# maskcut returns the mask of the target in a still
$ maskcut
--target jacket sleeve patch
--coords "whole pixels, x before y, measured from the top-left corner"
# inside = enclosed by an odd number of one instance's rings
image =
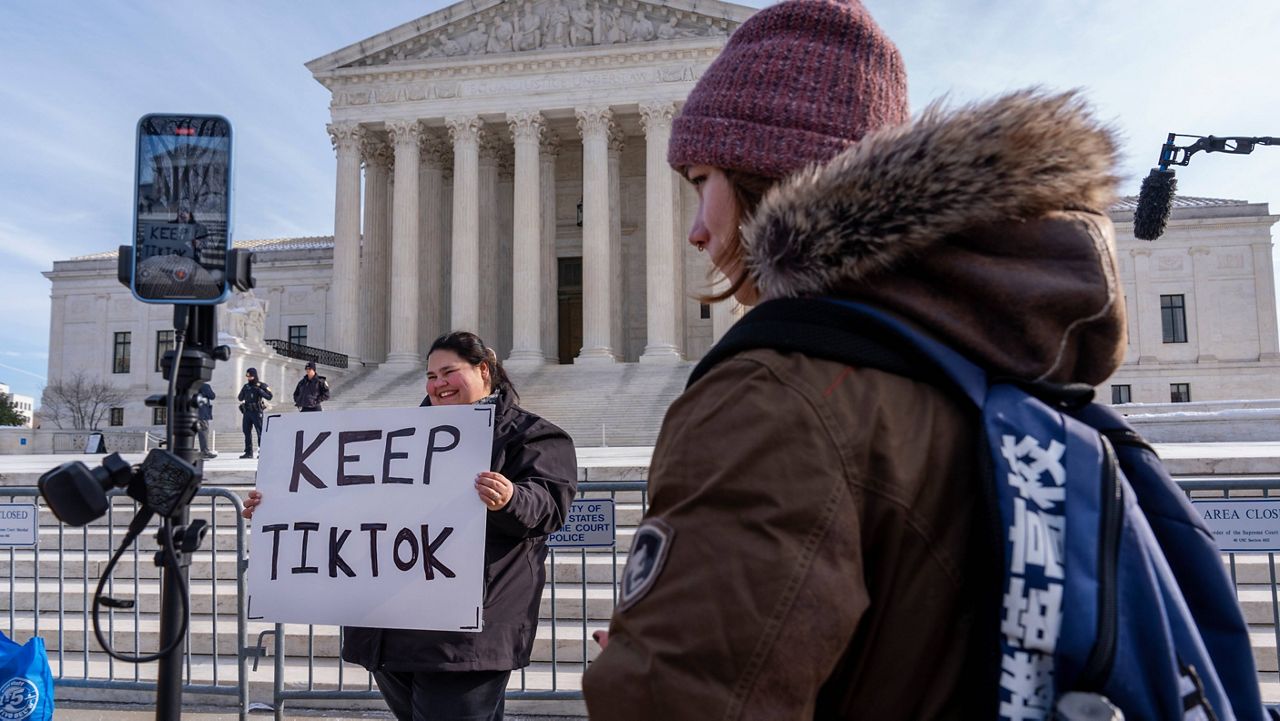
[[[658,519],[647,519],[638,527],[632,543],[627,563],[623,573],[618,610],[625,611],[645,596],[655,583],[665,563],[674,535],[674,530],[666,523]]]

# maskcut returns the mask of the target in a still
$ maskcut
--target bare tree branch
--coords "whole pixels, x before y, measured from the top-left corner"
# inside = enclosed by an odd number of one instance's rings
[[[60,429],[95,429],[107,417],[112,407],[122,407],[129,397],[126,391],[110,384],[99,378],[88,377],[82,370],[69,376],[57,379],[46,386],[42,395],[42,415],[46,420],[50,420]]]

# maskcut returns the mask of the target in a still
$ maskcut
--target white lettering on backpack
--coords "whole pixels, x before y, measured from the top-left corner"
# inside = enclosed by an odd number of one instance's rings
[[[1012,721],[1031,721],[1046,718],[1052,706],[1053,688],[1053,657],[1023,652],[1015,652],[1002,658],[1001,687],[1012,693],[1010,700],[1001,702],[999,710],[1000,718]]]
[[[1009,581],[1003,597],[1001,628],[1006,640],[1000,685],[1010,696],[1000,704],[1000,718],[1017,721],[1048,718],[1054,694],[1053,657],[1060,631],[1063,595],[1063,534],[1065,523],[1064,510],[1066,470],[1062,463],[1065,445],[1052,439],[1045,448],[1033,436],[1002,435],[1000,453],[1008,465],[1007,482],[1019,495],[1013,499],[1013,517],[1008,536],[1011,551]]]

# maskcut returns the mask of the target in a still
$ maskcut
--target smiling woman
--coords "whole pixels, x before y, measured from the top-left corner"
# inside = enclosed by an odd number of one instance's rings
[[[478,634],[351,628],[344,631],[344,659],[369,668],[392,711],[401,719],[469,718],[499,720],[503,717],[503,695],[511,670],[528,665],[538,622],[539,604],[545,579],[546,536],[562,528],[576,490],[577,465],[573,442],[563,430],[515,405],[519,398],[493,350],[473,333],[459,331],[439,336],[430,347],[427,366],[427,395],[421,405],[491,404],[496,408],[491,469],[476,476],[475,490],[489,512],[486,534],[484,630]]]

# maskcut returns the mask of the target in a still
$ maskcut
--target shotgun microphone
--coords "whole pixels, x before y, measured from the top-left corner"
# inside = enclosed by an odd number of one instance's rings
[[[1134,215],[1134,236],[1144,240],[1155,240],[1164,232],[1171,213],[1176,186],[1174,171],[1169,166],[1174,165],[1187,166],[1191,156],[1197,152],[1239,154],[1250,154],[1257,145],[1280,145],[1280,137],[1198,136],[1170,133],[1161,149],[1159,167],[1152,169],[1147,177],[1143,180]],[[1181,147],[1174,143],[1179,138],[1194,138],[1195,142]]]
[[[1138,239],[1153,241],[1160,237],[1164,232],[1173,207],[1173,200],[1177,185],[1174,170],[1153,168],[1142,183],[1134,215],[1134,234]]]

